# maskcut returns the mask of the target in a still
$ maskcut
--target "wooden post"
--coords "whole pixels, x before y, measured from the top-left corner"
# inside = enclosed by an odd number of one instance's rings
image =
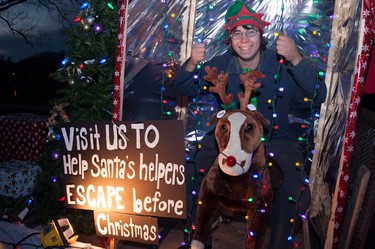
[[[349,171],[349,164],[351,157],[353,134],[355,127],[357,110],[361,92],[361,81],[365,81],[367,60],[362,48],[365,34],[371,34],[368,30],[371,25],[364,26],[370,19],[371,8],[367,6],[365,11],[362,11],[363,4],[369,1],[347,0],[336,0],[332,29],[329,55],[326,73],[326,82],[328,90],[327,101],[322,105],[315,147],[315,153],[311,167],[310,180],[311,195],[312,199],[308,213],[313,226],[324,244],[324,249],[336,248],[340,237],[342,213],[347,195]],[[336,183],[334,195],[331,199],[329,189],[331,182]],[[338,176],[327,181],[327,172],[334,171],[331,175]]]
[[[113,238],[109,238],[109,249],[116,249],[117,246],[115,246],[116,242],[115,244],[115,239]]]
[[[197,0],[192,0],[188,1],[185,1],[184,9],[185,8],[187,9],[186,13],[187,17],[183,19],[182,27],[183,31],[181,49],[180,53],[181,63],[185,62],[190,56],[190,54],[194,38],[195,26],[195,21],[197,5]]]
[[[342,73],[337,69],[341,54],[345,52],[344,49],[350,36],[350,32],[352,27],[354,8],[356,4],[356,0],[335,0],[334,16],[331,34],[330,48],[327,65],[325,82],[327,86],[327,99],[321,106],[318,130],[315,145],[315,152],[311,167],[310,177],[311,203],[308,211],[308,215],[316,232],[323,243],[325,239],[331,211],[332,201],[329,184],[325,180],[326,174],[330,167],[333,167],[334,155],[326,153],[332,151],[336,150],[329,147],[337,147],[337,141],[343,134],[338,134],[337,125],[340,121],[344,123],[347,111],[348,100],[342,98],[342,96],[337,92],[341,90],[340,81],[340,76]],[[352,22],[344,24],[346,20],[352,20]],[[355,57],[348,60],[355,61]]]
[[[186,16],[188,17],[183,19],[182,28],[182,43],[180,49],[180,54],[181,64],[185,62],[190,56],[191,50],[194,40],[195,27],[195,23],[197,4],[197,0],[188,0],[190,1],[185,1],[184,8],[186,8]],[[186,128],[188,96],[184,96],[179,99],[178,104],[180,108],[179,115],[178,119],[184,121],[184,125]]]

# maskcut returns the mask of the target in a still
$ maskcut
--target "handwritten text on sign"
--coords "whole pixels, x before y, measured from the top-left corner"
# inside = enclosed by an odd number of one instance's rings
[[[186,196],[185,181],[183,126],[182,121],[172,120],[166,121],[146,121],[141,123],[127,122],[108,122],[76,124],[69,123],[61,128],[63,169],[66,199],[66,205],[73,208],[108,211],[114,211],[124,213],[176,218],[186,218],[185,201]]]
[[[108,237],[120,239],[120,240],[125,238],[129,241],[140,242],[145,242],[149,244],[159,245],[158,234],[158,228],[157,219],[152,217],[134,216],[112,212],[112,213],[94,211],[94,215],[96,231],[97,235],[104,237]]]

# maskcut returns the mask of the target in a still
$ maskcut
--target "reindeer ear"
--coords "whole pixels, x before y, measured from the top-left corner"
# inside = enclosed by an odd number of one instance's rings
[[[215,123],[221,118],[225,115],[226,111],[224,110],[222,110],[218,112],[214,115],[213,116],[209,122],[208,121],[207,126],[210,126]]]
[[[251,104],[249,104],[248,103],[247,108],[253,115],[254,113],[254,115],[263,126],[267,126],[271,123],[270,122],[268,119],[264,118],[262,114],[260,112],[256,111],[256,109],[255,105]]]
[[[267,119],[263,117],[263,116],[260,112],[256,111],[251,111],[262,125],[265,126],[266,126],[270,125],[270,121]]]
[[[219,111],[216,115],[217,119],[219,119],[223,117],[225,115],[226,111],[227,110],[223,110]]]
[[[248,110],[252,111],[256,111],[256,109],[255,105],[251,104],[248,104],[247,107]]]

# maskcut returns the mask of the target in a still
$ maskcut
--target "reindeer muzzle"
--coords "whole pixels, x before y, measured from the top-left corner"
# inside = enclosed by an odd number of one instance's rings
[[[233,176],[237,176],[246,173],[249,169],[251,164],[252,158],[252,153],[247,153],[243,152],[236,156],[232,155],[227,156],[224,150],[223,152],[219,154],[219,156],[218,160],[219,166],[223,172],[229,175]]]

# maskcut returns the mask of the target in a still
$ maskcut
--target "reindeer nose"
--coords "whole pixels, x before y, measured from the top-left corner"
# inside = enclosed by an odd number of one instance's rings
[[[236,163],[236,158],[233,156],[229,156],[224,160],[226,161],[226,165],[231,167],[235,165]]]

